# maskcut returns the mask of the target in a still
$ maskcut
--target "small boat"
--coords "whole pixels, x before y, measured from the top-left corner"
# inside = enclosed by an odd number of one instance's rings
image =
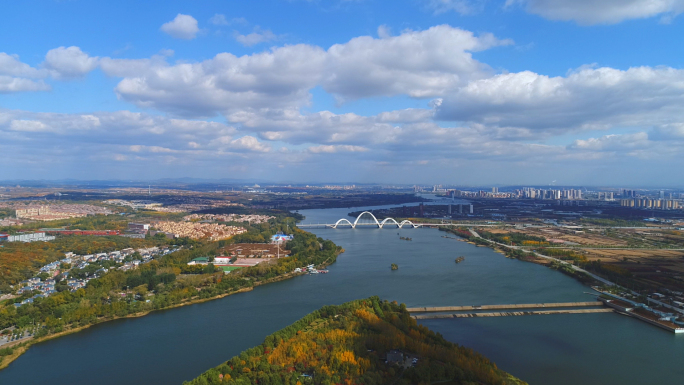
[[[463,256],[459,256],[459,257],[455,259],[455,263],[459,263],[465,260],[465,257]]]

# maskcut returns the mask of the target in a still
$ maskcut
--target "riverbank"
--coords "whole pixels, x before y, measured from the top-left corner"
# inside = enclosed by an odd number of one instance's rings
[[[543,255],[537,252],[527,252],[521,249],[512,247],[493,241],[484,238],[472,229],[467,231],[443,227],[438,230],[448,232],[456,235],[462,238],[461,241],[480,247],[487,247],[498,253],[503,254],[506,258],[510,258],[545,266],[558,271],[577,280],[584,285],[591,286],[603,284],[607,284],[609,281],[596,276],[569,263],[552,257]]]
[[[617,284],[566,261],[542,254],[536,251],[526,251],[519,247],[506,245],[483,237],[472,229],[467,230],[471,235],[468,239],[474,239],[478,246],[485,245],[492,248],[497,251],[504,250],[507,257],[514,258],[525,261],[541,264],[556,270],[577,280],[583,284],[589,286],[602,293],[604,293],[595,287],[605,285],[628,290]],[[673,314],[669,314],[649,309],[648,305],[642,304],[643,308],[637,307],[636,309],[624,310],[619,310],[623,314],[628,315],[653,325],[672,332],[678,334],[684,333],[684,329],[675,324]],[[447,228],[447,231],[465,235],[463,230],[453,231]],[[613,307],[609,302],[605,302],[608,306]],[[669,319],[663,321],[663,316]],[[635,296],[638,293],[632,292]]]
[[[254,282],[252,286],[206,298],[193,297],[177,304],[174,304],[164,308],[130,314],[124,316],[104,317],[91,324],[68,329],[60,332],[36,338],[32,338],[2,347],[15,350],[9,355],[5,356],[0,356],[0,370],[4,369],[28,350],[31,346],[54,339],[71,334],[76,333],[96,325],[120,319],[143,317],[155,312],[174,309],[190,305],[198,304],[216,300],[232,295],[253,291],[255,287],[269,284],[286,280],[308,274],[305,272],[295,273],[293,272],[256,282]],[[324,268],[335,262],[328,259],[317,266],[320,268]],[[335,258],[345,251],[341,249],[336,253]]]
[[[202,303],[226,297],[227,296],[252,291],[253,287],[238,289],[234,292],[220,294],[214,297],[201,299],[197,298],[193,299],[161,309],[131,314],[124,316],[116,316],[112,318],[104,318],[100,319],[95,323],[68,329],[64,331],[37,338],[33,338],[23,341],[17,341],[17,344],[5,347],[15,349],[13,353],[4,357],[0,363],[0,370],[5,368],[29,349],[33,345],[82,331],[96,325],[116,320],[130,318],[137,318],[145,316],[157,311],[168,310],[185,306]],[[286,277],[282,279],[292,278]]]

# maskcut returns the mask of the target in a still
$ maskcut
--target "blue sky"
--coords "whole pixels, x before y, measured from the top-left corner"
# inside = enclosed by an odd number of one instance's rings
[[[172,177],[255,178],[283,182],[349,182],[477,184],[545,184],[552,180],[568,185],[682,186],[684,130],[684,74],[680,44],[684,0],[409,0],[119,1],[28,1],[4,5],[0,34],[0,179],[152,179]]]

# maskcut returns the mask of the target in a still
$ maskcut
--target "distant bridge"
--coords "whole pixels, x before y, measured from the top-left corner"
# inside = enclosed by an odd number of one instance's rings
[[[328,227],[337,228],[341,224],[345,223],[352,227],[350,228],[355,228],[359,225],[365,225],[378,226],[378,228],[382,228],[389,222],[393,222],[393,224],[401,228],[405,225],[408,225],[414,228],[420,227],[408,220],[405,220],[399,223],[393,218],[386,218],[381,222],[377,221],[379,220],[370,212],[366,211],[360,214],[352,224],[349,220],[344,218],[340,219],[333,225]],[[359,223],[360,219],[366,214],[368,214],[372,218],[373,222],[369,223]]]
[[[409,220],[405,220],[398,222],[393,218],[386,218],[380,222],[370,211],[364,211],[357,217],[353,223],[347,219],[343,218],[332,224],[298,224],[297,226],[301,228],[312,227],[323,227],[337,229],[339,225],[345,228],[350,228],[354,229],[358,226],[368,226],[377,227],[381,229],[388,224],[396,226],[398,228],[402,228],[406,226],[413,228],[437,226],[470,226],[487,227],[500,226],[500,224],[485,224],[481,225],[477,224],[440,223],[414,223]],[[359,222],[364,215],[370,216],[372,220],[369,222]]]

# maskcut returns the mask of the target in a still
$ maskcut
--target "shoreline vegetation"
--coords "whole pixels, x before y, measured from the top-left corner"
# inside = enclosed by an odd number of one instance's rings
[[[241,269],[226,275],[221,272],[194,275],[180,274],[181,268],[195,258],[213,255],[220,249],[232,243],[263,243],[277,232],[286,230],[287,219],[252,226],[248,232],[234,237],[228,240],[199,245],[173,253],[128,272],[115,270],[90,281],[86,287],[73,292],[65,291],[36,301],[32,304],[15,308],[11,299],[0,304],[0,321],[2,327],[36,325],[33,330],[39,330],[29,338],[6,344],[0,348],[0,370],[4,369],[33,345],[69,334],[75,333],[97,324],[125,318],[138,318],[159,310],[164,310],[216,300],[230,295],[252,291],[255,287],[296,277],[306,273],[294,273],[295,268],[299,268],[312,264],[323,268],[335,262],[338,255],[344,252],[342,248],[309,232],[294,228],[294,239],[288,242],[288,247],[292,252],[290,257],[265,262],[255,266]]]
[[[522,261],[529,262],[544,266],[556,270],[577,280],[581,283],[588,286],[603,284],[590,276],[574,269],[567,263],[560,263],[554,260],[539,257],[533,253],[518,249],[512,249],[495,243],[482,237],[477,237],[471,233],[468,229],[460,228],[455,228],[439,227],[439,230],[454,234],[461,238],[460,240],[472,245],[479,247],[487,247],[498,253],[502,254],[507,258],[517,259]],[[575,255],[563,255],[571,261],[575,261]],[[560,257],[553,254],[553,258]]]
[[[367,385],[394,384],[398,385],[443,383],[450,384],[477,384],[522,385],[526,383],[503,371],[485,357],[472,350],[447,341],[440,335],[419,324],[410,315],[405,306],[371,297],[335,306],[326,306],[265,338],[263,343],[245,351],[190,381],[185,381],[183,385],[210,385],[229,384],[233,385],[262,384],[276,385],[339,384],[362,384]]]
[[[293,273],[295,268],[313,264],[321,269],[335,262],[338,255],[344,252],[342,248],[309,232],[294,227],[295,238],[287,244],[293,256],[237,271],[227,275],[219,273],[180,276],[180,268],[195,258],[209,255],[230,244],[239,242],[256,243],[263,242],[276,232],[284,230],[288,219],[280,220],[250,228],[248,232],[224,241],[202,244],[171,254],[131,272],[114,271],[91,281],[85,289],[80,289],[73,293],[65,292],[17,309],[6,300],[0,310],[0,321],[5,321],[5,328],[8,319],[28,321],[26,317],[32,317],[34,324],[42,325],[31,338],[6,344],[0,349],[0,370],[4,369],[34,345],[81,331],[95,325],[119,319],[142,317],[159,310],[166,310],[216,300],[230,295],[252,291],[255,287],[289,279],[307,273]],[[506,250],[463,229],[449,229],[440,227],[440,231],[450,232],[479,247],[490,247],[506,256],[549,266],[547,261],[520,250]],[[356,301],[326,310],[333,311],[354,307],[365,306],[370,301],[377,316],[382,317],[382,310],[378,312],[376,307],[386,308],[395,314],[393,319],[402,316],[406,307],[379,301],[375,299]],[[167,281],[150,280],[151,277],[172,274],[175,278]],[[142,283],[132,291],[138,294],[134,297],[126,284],[130,281]],[[488,383],[523,383],[511,376],[508,380]],[[556,267],[557,269],[582,281],[574,272]],[[118,295],[126,285],[126,296],[119,299]],[[204,384],[200,377],[189,384]],[[43,316],[46,310],[50,310],[53,316]],[[495,371],[489,373],[502,373],[492,364]],[[62,316],[56,319],[55,310]],[[438,344],[451,344],[442,340]],[[425,328],[425,333],[433,333]],[[12,310],[18,313],[8,314]],[[141,286],[149,287],[146,291]]]

